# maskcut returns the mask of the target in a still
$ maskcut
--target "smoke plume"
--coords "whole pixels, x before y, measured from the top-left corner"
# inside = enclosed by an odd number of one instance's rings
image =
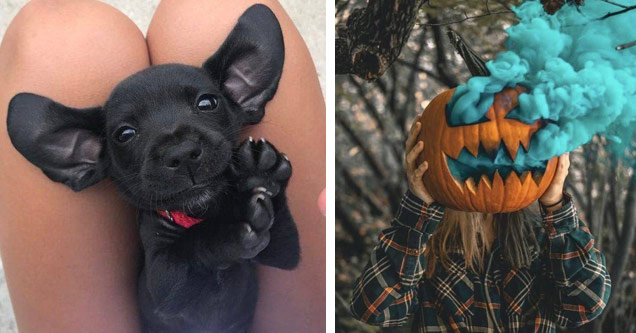
[[[508,117],[531,123],[538,119],[546,120],[546,125],[534,134],[527,156],[523,162],[527,166],[540,166],[550,158],[572,150],[589,141],[596,134],[603,134],[614,142],[614,149],[620,152],[631,141],[636,113],[636,47],[617,50],[617,46],[636,41],[636,9],[601,20],[607,13],[619,11],[622,7],[597,0],[586,0],[583,6],[566,5],[553,15],[547,15],[539,1],[528,1],[513,10],[521,22],[505,30],[509,36],[505,44],[507,50],[485,64],[492,75],[485,77],[473,77],[464,85],[458,86],[448,107],[449,123],[455,125],[474,123],[480,121],[493,101],[494,94],[506,87],[522,85],[529,91],[519,97],[519,107],[509,113]]]

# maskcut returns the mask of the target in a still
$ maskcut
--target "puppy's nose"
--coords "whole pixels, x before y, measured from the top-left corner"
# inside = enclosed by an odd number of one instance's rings
[[[167,168],[172,169],[178,169],[186,165],[192,167],[197,167],[201,159],[202,150],[199,144],[188,140],[189,141],[184,141],[172,147],[167,150],[164,156],[164,164]]]

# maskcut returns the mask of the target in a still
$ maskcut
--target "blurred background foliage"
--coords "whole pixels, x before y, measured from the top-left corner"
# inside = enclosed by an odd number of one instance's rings
[[[517,21],[509,8],[522,1],[494,0],[465,1],[453,0],[421,1],[412,30],[397,59],[375,80],[367,81],[355,75],[336,75],[336,82],[336,267],[336,332],[380,332],[378,328],[362,324],[350,316],[348,308],[352,285],[363,269],[380,231],[388,226],[407,187],[403,169],[403,162],[405,134],[416,116],[421,113],[433,97],[448,88],[466,82],[470,75],[462,59],[455,52],[446,35],[449,28],[459,32],[471,47],[487,61],[504,49],[505,29]],[[605,253],[612,280],[612,298],[602,317],[575,331],[600,332],[636,332],[636,245],[634,241],[636,206],[636,176],[632,158],[618,159],[607,150],[604,138],[597,136],[594,140],[571,154],[572,164],[566,188],[574,197],[581,216],[596,237],[596,246]],[[357,8],[364,9],[367,5],[366,0],[336,0],[336,30],[343,30],[350,15]],[[634,156],[632,150],[625,155]]]

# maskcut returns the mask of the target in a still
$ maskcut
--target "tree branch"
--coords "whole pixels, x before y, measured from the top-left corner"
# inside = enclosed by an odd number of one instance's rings
[[[620,285],[623,273],[626,267],[632,245],[633,245],[636,234],[636,172],[634,172],[630,179],[624,204],[625,210],[623,218],[623,225],[620,231],[620,235],[617,243],[612,266],[610,273],[614,285]],[[615,303],[615,297],[611,296],[601,318],[601,322],[611,310]],[[616,288],[612,290],[612,295],[616,294]],[[634,164],[632,168],[636,166]]]
[[[388,173],[386,169],[382,166],[381,162],[369,151],[363,141],[355,131],[351,127],[347,121],[342,116],[341,112],[336,112],[336,119],[341,128],[345,131],[356,146],[359,146],[368,161],[371,168],[380,179],[385,179],[388,177]]]
[[[439,22],[427,23],[421,25],[425,26],[445,26],[464,22],[468,20],[476,19],[485,17],[493,15],[508,14],[513,14],[515,13],[511,10],[493,11],[488,10],[486,13],[478,15],[470,16],[465,12],[463,12],[464,17],[461,19],[453,20],[455,21],[443,22],[444,23]]]
[[[338,27],[338,36],[336,40],[336,74],[353,74],[367,80],[372,80],[382,76],[398,57],[413,28],[418,11],[422,1],[418,0],[369,0],[366,8],[360,8],[353,10],[347,20],[345,25]]]
[[[365,87],[353,77],[349,77],[349,82],[357,89],[359,98],[361,99],[365,105],[365,109],[369,111],[371,115],[374,119],[378,128],[381,132],[385,131],[384,123],[380,117],[378,110],[374,103],[367,98],[366,95],[368,91]]]
[[[598,20],[603,20],[614,16],[619,15],[632,10],[636,9],[636,5],[632,6],[626,7],[625,8],[619,11],[607,13],[607,14],[599,18]]]
[[[414,64],[402,59],[398,59],[397,62],[398,63],[405,66],[409,67],[412,71],[424,73],[428,76],[443,84],[442,80],[441,79],[437,74],[418,65]]]
[[[378,128],[382,133],[386,133],[385,123],[380,114],[378,109],[373,102],[369,100],[366,96],[368,91],[366,87],[357,78],[349,76],[349,80],[358,90],[358,95],[363,101],[366,107],[366,108],[374,119]],[[387,140],[388,145],[396,156],[400,156],[400,152],[397,148],[395,143],[388,139]],[[375,82],[380,82],[380,80],[376,80]]]
[[[391,89],[389,101],[390,101],[389,106],[390,104],[390,110],[395,110],[398,106],[398,94],[399,86],[398,73],[397,68],[392,66],[389,71],[389,75],[393,84]],[[397,125],[400,130],[404,129],[399,125],[401,124],[397,124]]]
[[[408,78],[407,83],[405,95],[406,95],[406,100],[403,106],[400,110],[396,110],[397,112],[396,117],[396,121],[403,126],[406,124],[407,115],[407,111],[413,110],[412,105],[415,99],[415,91],[418,89],[416,84],[417,72],[415,71],[411,71]],[[427,36],[426,35],[426,31],[421,31],[418,42],[419,48],[414,55],[414,66],[419,67],[420,62],[425,48]]]
[[[352,189],[355,194],[364,199],[368,203],[371,208],[371,212],[376,215],[384,215],[384,204],[372,193],[366,191],[365,186],[352,175],[346,167],[341,167],[341,172],[345,181],[349,185],[345,188]],[[337,165],[344,165],[340,159],[336,158]]]
[[[586,181],[584,186],[585,190],[585,197],[586,199],[584,212],[587,219],[591,219],[592,217],[594,207],[593,206],[593,200],[592,196],[594,188],[593,187],[594,174],[593,171],[594,166],[597,165],[597,155],[596,150],[593,144],[583,145],[584,166],[585,178]]]
[[[352,238],[356,249],[358,253],[363,254],[366,250],[366,243],[364,237],[360,233],[358,228],[351,218],[349,214],[348,210],[344,209],[342,202],[336,197],[335,204],[335,213],[343,228]]]
[[[448,87],[454,87],[458,85],[458,81],[456,77],[450,69],[448,62],[447,55],[444,44],[445,39],[444,39],[441,27],[440,25],[433,25],[432,28],[433,35],[436,48],[436,65],[438,74],[441,81]],[[429,21],[434,23],[438,22],[437,18],[429,15]]]
[[[621,8],[627,8],[627,6],[621,4],[608,0],[600,0],[609,4],[611,4]]]
[[[336,2],[336,9],[335,14],[336,12],[336,17],[338,17],[342,11],[346,8],[349,2],[346,0],[341,0]]]

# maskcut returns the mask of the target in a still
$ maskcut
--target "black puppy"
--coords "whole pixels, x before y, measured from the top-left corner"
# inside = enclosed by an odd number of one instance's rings
[[[275,15],[264,5],[254,5],[244,13],[220,49],[199,68],[175,64],[152,67],[135,74],[118,84],[104,106],[85,109],[69,108],[44,97],[28,93],[17,94],[10,103],[7,122],[9,135],[16,149],[52,179],[79,191],[109,176],[129,202],[140,209],[139,222],[145,260],[139,281],[139,300],[146,332],[190,332],[194,331],[241,332],[249,330],[257,297],[257,284],[254,262],[286,269],[293,269],[299,261],[298,233],[287,206],[284,190],[291,173],[290,161],[263,138],[257,142],[250,139],[238,146],[238,135],[243,125],[259,123],[264,115],[264,106],[274,95],[282,72],[284,49],[282,33]]]

